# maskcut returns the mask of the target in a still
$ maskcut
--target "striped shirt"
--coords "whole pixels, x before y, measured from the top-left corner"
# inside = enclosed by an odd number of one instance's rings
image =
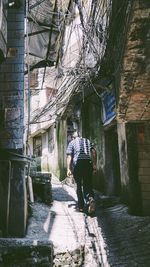
[[[91,150],[93,147],[90,142],[89,139],[78,137],[77,137],[71,141],[68,145],[66,153],[67,155],[71,155],[73,158],[73,165],[76,165],[77,161],[77,160],[82,159],[80,160],[84,160],[86,159],[91,160]]]

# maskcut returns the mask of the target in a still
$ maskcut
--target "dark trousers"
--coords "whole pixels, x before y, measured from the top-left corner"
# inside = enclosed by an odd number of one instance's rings
[[[84,207],[84,203],[88,204],[89,200],[90,197],[94,197],[94,194],[92,188],[92,174],[93,170],[91,161],[89,160],[78,160],[76,165],[74,169],[74,178],[76,182],[77,186],[77,192],[78,204],[79,208],[83,208]]]

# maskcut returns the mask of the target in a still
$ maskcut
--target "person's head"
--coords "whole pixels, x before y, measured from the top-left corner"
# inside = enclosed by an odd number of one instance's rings
[[[80,134],[78,130],[74,130],[72,134],[72,138],[75,139],[75,138],[80,136]]]

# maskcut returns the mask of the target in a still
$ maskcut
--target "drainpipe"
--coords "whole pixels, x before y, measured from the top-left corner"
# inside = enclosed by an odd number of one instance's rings
[[[24,236],[26,231],[27,211],[27,196],[26,192],[25,169],[26,161],[23,155],[24,147],[23,143],[24,125],[24,26],[25,4],[24,0],[9,2],[7,9],[7,29],[8,33],[7,38],[7,45],[8,51],[6,60],[0,66],[0,113],[1,117],[0,128],[0,219],[0,229],[3,236],[11,236],[20,237]],[[6,225],[2,223],[6,221]],[[3,163],[5,160],[5,167]]]

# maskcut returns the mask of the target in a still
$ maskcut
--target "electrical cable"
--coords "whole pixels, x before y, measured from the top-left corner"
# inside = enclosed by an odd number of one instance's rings
[[[67,78],[65,78],[65,80],[64,85],[59,88],[58,91],[55,102],[52,104],[50,100],[50,103],[44,107],[43,111],[41,112],[40,117],[43,116],[49,109],[50,108],[54,107],[54,106],[56,103],[56,101],[60,100],[65,94],[66,91],[69,96],[72,92],[72,95],[76,90],[76,86],[75,89],[70,89],[69,90],[69,85],[72,88],[72,80],[71,78],[71,83],[69,83]],[[82,80],[84,79],[86,71],[87,71],[87,66],[83,66],[85,67],[83,68],[80,67],[82,63],[83,58],[85,57],[86,49],[84,49],[80,56],[80,58],[76,66],[79,66],[75,68],[77,70],[80,72],[82,69],[83,71],[83,72],[80,76],[80,80],[78,75],[77,74],[75,79],[74,77],[74,83],[76,83],[76,85],[82,84],[83,82]],[[93,39],[92,41],[89,35],[88,35],[87,31],[88,30],[84,31],[89,44],[93,46]],[[71,26],[69,37],[72,33],[72,28]],[[81,5],[80,7],[80,13],[82,17],[83,18],[81,10]],[[69,43],[70,37],[67,43],[68,46],[69,44]],[[103,46],[102,52],[103,51],[105,47]],[[65,86],[67,87],[65,88],[67,89],[63,90]],[[39,118],[39,116],[37,117],[34,118],[37,119]],[[74,67],[70,72],[71,75],[71,72],[73,69],[74,71]],[[96,50],[97,54],[99,53]],[[82,23],[83,24],[84,24],[83,20]],[[67,50],[68,49],[66,49],[65,54]],[[94,90],[96,89],[94,88],[93,88]],[[79,27],[78,30],[79,32]],[[92,49],[93,51],[93,48]],[[69,76],[69,73],[68,74]],[[60,101],[59,102],[60,104]],[[63,104],[62,105],[63,107]]]
[[[66,104],[65,102],[65,105],[63,104],[61,104],[61,99],[61,97],[65,96],[64,95],[64,91],[63,90],[59,91],[61,92],[57,97],[53,104],[50,102],[50,107],[48,104],[47,107],[44,107],[40,114],[34,118],[34,122],[35,120],[36,119],[41,117],[48,111],[49,111],[50,108],[52,110],[55,104],[56,106],[57,102],[59,103],[63,106],[61,107],[65,106]],[[70,98],[69,99],[69,95],[71,95],[72,91],[73,91],[75,90],[77,85],[73,87],[73,83],[74,85],[75,81],[79,81],[78,82],[80,81],[77,79],[74,81],[67,80],[67,84],[68,82],[70,83],[67,88],[71,85],[72,85],[71,89],[72,88],[71,90],[70,88],[70,91],[66,89],[66,90],[68,94],[68,98],[67,102],[68,102]]]

